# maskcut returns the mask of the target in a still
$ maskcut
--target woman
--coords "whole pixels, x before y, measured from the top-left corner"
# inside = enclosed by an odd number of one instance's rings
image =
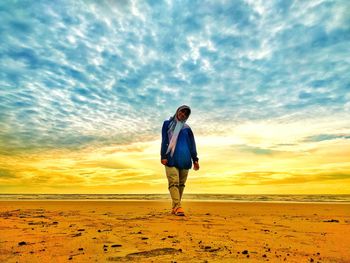
[[[165,167],[168,182],[168,186],[172,201],[172,213],[179,216],[184,216],[185,214],[183,209],[181,206],[181,200],[187,178],[188,173],[192,166],[192,159],[195,171],[199,169],[195,140],[193,133],[190,127],[185,123],[189,117],[191,113],[190,107],[183,105],[178,108],[174,116],[168,120],[164,121],[162,129],[161,160],[161,162]]]

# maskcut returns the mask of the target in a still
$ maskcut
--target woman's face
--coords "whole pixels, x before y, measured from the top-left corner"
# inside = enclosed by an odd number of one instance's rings
[[[183,109],[183,110],[178,111],[177,118],[179,121],[183,121],[187,119],[188,117],[188,115],[187,110]]]

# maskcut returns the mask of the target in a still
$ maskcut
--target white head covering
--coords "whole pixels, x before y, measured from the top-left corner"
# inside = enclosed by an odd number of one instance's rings
[[[185,122],[186,122],[188,118],[191,113],[191,111],[190,107],[186,105],[181,105],[177,110],[174,116],[170,118],[171,121],[168,127],[168,137],[170,142],[169,143],[166,153],[167,155],[170,151],[171,157],[172,157],[174,153],[176,147],[178,136],[181,130],[182,129],[188,125],[185,126]],[[184,109],[188,109],[189,111],[189,113],[186,119],[182,121],[178,120],[177,117],[178,112]]]

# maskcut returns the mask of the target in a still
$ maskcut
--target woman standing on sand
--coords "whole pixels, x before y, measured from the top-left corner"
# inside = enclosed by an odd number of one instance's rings
[[[192,166],[192,159],[195,171],[199,169],[195,140],[193,133],[190,127],[185,123],[189,117],[191,113],[190,107],[183,105],[178,108],[174,116],[168,120],[164,121],[162,129],[161,160],[161,162],[165,167],[168,182],[168,186],[172,201],[172,213],[179,216],[185,216],[184,211],[181,205],[181,200],[187,177],[189,170]]]

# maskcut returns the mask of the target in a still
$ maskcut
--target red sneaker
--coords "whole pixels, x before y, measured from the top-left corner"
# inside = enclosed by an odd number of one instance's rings
[[[176,211],[174,211],[176,216],[185,216],[185,212],[184,212],[183,208],[179,207],[174,210]]]

